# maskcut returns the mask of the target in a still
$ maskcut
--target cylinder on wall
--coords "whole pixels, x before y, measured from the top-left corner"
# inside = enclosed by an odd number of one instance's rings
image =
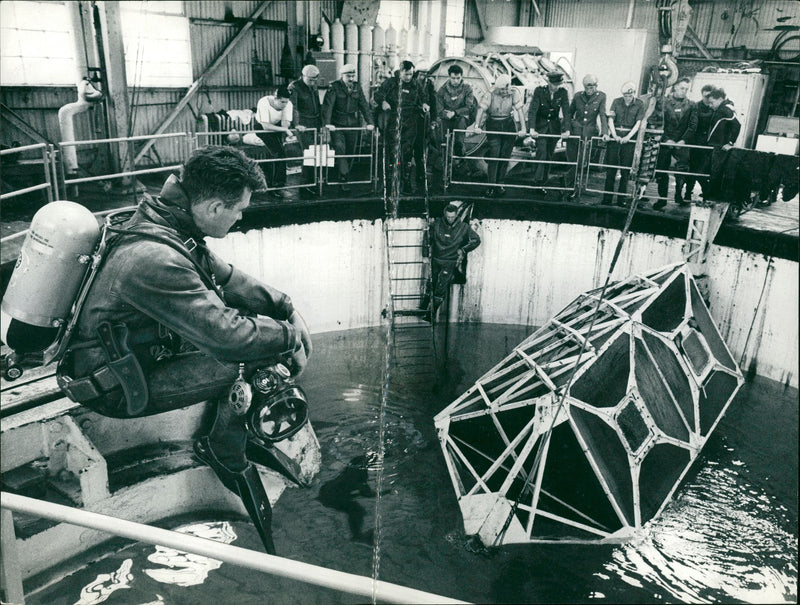
[[[358,27],[352,18],[345,27],[345,50],[346,48],[345,61],[347,64],[351,64],[358,68],[359,31]]]
[[[321,50],[327,52],[331,51],[330,30],[330,26],[327,21],[323,18],[320,24],[320,33],[322,37],[323,43]]]
[[[416,64],[418,61],[418,32],[416,27],[412,25],[407,32],[406,53],[405,52],[406,58]]]
[[[334,55],[337,77],[345,62],[344,50],[345,46],[345,37],[344,26],[338,18],[333,23],[330,28],[331,48]]]
[[[407,57],[408,33],[407,28],[402,28],[398,31],[397,38],[397,55],[399,60],[405,60]]]
[[[392,72],[398,67],[397,31],[394,29],[391,23],[385,34],[386,53],[388,56],[388,67]]]
[[[373,38],[371,28],[368,24],[362,24],[359,28],[359,45],[358,66],[359,82],[366,98],[369,99],[369,91],[371,83],[372,61],[372,46]]]
[[[372,69],[371,76],[372,82],[379,83],[381,79],[385,76],[387,63],[385,44],[385,32],[381,26],[376,24],[372,30],[372,46],[371,61]]]

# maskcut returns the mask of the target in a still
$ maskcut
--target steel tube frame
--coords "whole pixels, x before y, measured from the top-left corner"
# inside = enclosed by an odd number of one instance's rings
[[[339,158],[349,158],[355,160],[361,158],[369,158],[370,164],[368,174],[371,176],[370,180],[353,181],[347,181],[347,184],[364,184],[376,182],[378,180],[371,177],[376,174],[377,168],[377,163],[375,159],[377,149],[376,140],[376,135],[377,129],[374,128],[370,129],[366,126],[352,127],[337,127],[335,131],[331,131],[324,126],[325,139],[330,149],[331,136],[331,132],[340,131],[358,131],[362,136],[364,132],[371,132],[370,143],[370,152],[367,154],[348,154],[334,155],[334,159]],[[328,181],[328,174],[329,170],[328,161],[328,157],[326,152],[320,165],[321,171],[320,179],[322,183],[328,185],[337,185],[342,183],[338,181]],[[364,139],[360,136],[356,147],[360,147]]]
[[[45,182],[0,195],[0,201],[9,199],[35,191],[46,189],[48,203],[54,201],[53,189],[55,182],[51,169],[52,168],[53,146],[49,143],[38,143],[4,150],[0,150],[0,156],[6,156],[17,153],[21,153],[29,151],[41,150]]]
[[[208,557],[224,562],[348,593],[393,603],[465,603],[458,600],[366,577],[292,560],[169,530],[154,527],[88,511],[74,508],[10,493],[3,491],[0,503],[3,509],[88,528],[120,537],[146,543],[174,548],[178,550]]]

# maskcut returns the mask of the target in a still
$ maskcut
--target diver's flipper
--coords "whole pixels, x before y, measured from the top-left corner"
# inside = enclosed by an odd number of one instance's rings
[[[208,437],[202,437],[194,443],[194,450],[199,459],[212,469],[225,487],[240,497],[251,519],[259,534],[267,554],[276,554],[272,536],[271,523],[272,515],[270,503],[257,469],[250,463],[243,471],[235,472],[228,469],[218,460],[209,444]]]
[[[247,440],[246,456],[249,461],[266,467],[276,471],[282,474],[302,487],[308,487],[309,482],[302,479],[304,474],[298,462],[297,462],[285,454],[279,449],[273,445],[250,435]]]

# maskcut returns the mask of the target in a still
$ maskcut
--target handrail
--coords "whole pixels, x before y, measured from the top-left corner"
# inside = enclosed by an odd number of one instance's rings
[[[110,516],[39,500],[3,491],[0,495],[0,507],[16,512],[45,518],[97,530],[117,536],[151,544],[166,546],[183,551],[212,558],[224,562],[348,593],[394,603],[466,603],[461,601],[383,581],[292,560],[173,531],[115,518]]]

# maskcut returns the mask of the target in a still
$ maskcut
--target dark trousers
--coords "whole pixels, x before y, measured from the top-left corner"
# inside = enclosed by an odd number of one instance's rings
[[[414,154],[418,131],[418,122],[416,116],[405,116],[400,119],[399,134],[399,158],[398,154],[398,129],[397,120],[393,118],[387,119],[383,139],[383,144],[385,167],[386,183],[390,185],[395,177],[395,168],[399,168],[399,176],[406,185],[409,181],[411,172],[411,164]]]
[[[496,160],[487,160],[488,178],[488,183],[502,183],[508,170],[508,160],[512,154],[516,139],[516,136],[496,134],[487,134],[487,157],[499,158]],[[487,119],[485,129],[489,131],[516,133],[515,123],[511,117],[499,120],[491,118]]]
[[[444,134],[450,133],[454,130],[465,130],[467,125],[467,119],[463,116],[457,115],[450,119],[441,118],[442,130]],[[464,144],[466,133],[464,132],[457,132],[454,134],[453,151],[453,155],[458,156],[464,156]]]
[[[697,149],[693,148],[689,150],[689,172],[708,175],[710,171],[710,163],[712,152],[710,149]],[[686,194],[689,198],[696,182],[700,183],[703,196],[705,196],[708,185],[708,176],[686,176]]]
[[[331,132],[331,144],[335,152],[336,156],[335,164],[338,172],[338,181],[347,181],[355,158],[345,158],[339,156],[346,155],[352,155],[356,153],[361,132],[362,131],[350,130],[345,131],[338,130]]]
[[[264,132],[256,135],[265,143],[267,159],[282,159],[285,161],[273,161],[262,164],[262,169],[264,173],[267,183],[270,188],[283,187],[286,183],[286,155],[283,147],[283,143],[285,135],[281,132]]]
[[[656,171],[669,170],[672,162],[672,158],[675,158],[675,163],[674,170],[682,172],[688,172],[689,166],[689,149],[683,147],[661,144],[656,166]],[[669,174],[657,173],[655,177],[658,188],[658,194],[660,198],[666,198],[668,195]],[[675,201],[682,201],[682,189],[686,179],[685,175],[675,175]]]
[[[315,144],[315,140],[314,131],[307,131],[301,132],[297,132],[298,141],[303,150],[307,149]],[[315,166],[307,166],[304,161],[302,169],[302,184],[315,184]],[[319,137],[319,128],[317,131],[317,137]]]
[[[430,120],[423,115],[417,118],[417,122],[413,152],[414,160],[416,181],[421,188],[424,183],[427,168],[425,158],[425,149],[430,140]]]
[[[433,305],[433,312],[436,312],[443,302],[455,277],[457,260],[444,260],[433,258],[431,260],[431,286],[429,295],[432,299]]]
[[[579,184],[576,179],[577,175],[577,166],[585,167],[589,159],[588,155],[589,139],[594,133],[578,138],[567,138],[566,145],[567,159],[571,164],[566,173],[564,179],[564,186],[578,188]]]
[[[626,166],[629,168],[608,168],[606,172],[606,177],[604,189],[604,200],[609,201],[613,201],[615,179],[618,171],[620,174],[620,179],[617,192],[622,195],[627,195],[628,189],[628,182],[634,157],[636,144],[634,142],[622,143],[615,141],[609,141],[607,144],[606,163],[611,165],[622,166]],[[624,201],[622,197],[619,201]]]
[[[555,148],[559,139],[555,137],[540,137],[536,139],[535,159],[538,162],[546,162],[552,160]],[[534,175],[534,180],[535,184],[543,184],[548,180],[550,172],[550,164],[544,163],[538,163]],[[541,134],[551,134],[555,135],[560,134],[558,128],[554,128],[548,124],[541,130],[536,130]]]

